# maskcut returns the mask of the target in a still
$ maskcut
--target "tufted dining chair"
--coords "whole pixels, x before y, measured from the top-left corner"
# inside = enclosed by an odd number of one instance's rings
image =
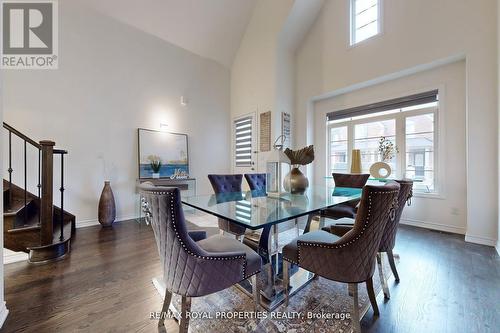
[[[289,279],[290,264],[294,264],[327,279],[339,282],[347,283],[353,298],[353,310],[352,323],[355,332],[360,332],[360,320],[358,302],[358,283],[366,283],[368,293],[375,315],[379,314],[378,308],[373,290],[373,276],[377,251],[382,237],[386,222],[391,215],[397,202],[397,197],[400,187],[398,183],[390,183],[383,186],[366,185],[363,189],[359,208],[353,228],[341,237],[323,230],[315,231],[303,234],[286,245],[283,249],[283,272],[286,303],[288,305],[288,295],[290,290]]]
[[[370,175],[368,174],[354,174],[332,173],[332,176],[336,187],[361,188],[366,184]],[[331,208],[322,211],[322,216],[333,219],[337,219],[346,217],[351,218],[355,217],[359,200],[353,200],[343,204],[337,205]]]
[[[248,184],[251,191],[266,191],[266,174],[264,173],[256,173],[252,174],[245,174],[244,176]]]
[[[252,279],[254,302],[257,310],[259,294],[257,274],[261,268],[261,258],[257,253],[237,240],[217,235],[206,238],[206,233],[198,231],[194,232],[188,232],[186,226],[180,198],[179,188],[156,187],[147,185],[139,187],[142,198],[142,207],[147,221],[152,225],[163,271],[163,279],[166,289],[161,318],[158,324],[159,328],[164,327],[164,319],[170,305],[172,294],[178,294],[182,297],[180,327],[179,332],[188,332],[189,318],[186,313],[190,311],[191,303],[191,297],[199,297],[220,291],[248,278]]]
[[[227,193],[242,192],[242,181],[243,175],[239,174],[209,174],[208,178],[211,184],[215,194]],[[235,236],[238,240],[242,241],[242,236],[245,234],[246,228],[219,217],[218,222],[218,226],[221,233],[227,232]]]
[[[400,186],[400,191],[398,197],[398,203],[393,220],[389,219],[386,224],[382,238],[379,247],[377,255],[377,261],[380,278],[383,288],[385,299],[390,299],[390,294],[387,283],[387,279],[384,275],[383,262],[383,256],[385,252],[388,258],[389,264],[395,278],[396,283],[400,281],[399,275],[396,268],[393,251],[395,244],[398,227],[404,207],[411,204],[411,200],[413,193],[413,181],[405,179],[403,180],[395,180]],[[322,228],[338,236],[342,236],[353,228],[354,219],[343,218],[336,221],[336,224],[328,227]]]
[[[252,195],[256,194],[257,195],[266,195],[266,173],[255,173],[253,174],[245,174],[244,176],[248,184],[251,191],[252,191]],[[247,231],[244,236],[243,242],[258,252],[259,248],[261,239],[261,231]],[[266,256],[263,257],[265,264],[267,259],[267,258]],[[267,235],[270,233],[268,232],[265,234]]]

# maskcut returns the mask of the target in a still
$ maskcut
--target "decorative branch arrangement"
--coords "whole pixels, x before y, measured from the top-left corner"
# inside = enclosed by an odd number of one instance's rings
[[[288,148],[286,148],[284,152],[286,156],[290,159],[291,165],[306,165],[311,163],[314,159],[314,150],[313,145],[310,145],[310,146],[294,151]]]
[[[151,155],[147,157],[150,163],[151,169],[152,169],[154,173],[159,173],[160,170],[162,165],[161,159],[159,156],[155,155]]]
[[[383,162],[390,161],[399,151],[398,147],[392,142],[389,140],[385,138],[387,137],[382,136],[379,140],[379,146],[378,150],[381,155],[382,159]]]

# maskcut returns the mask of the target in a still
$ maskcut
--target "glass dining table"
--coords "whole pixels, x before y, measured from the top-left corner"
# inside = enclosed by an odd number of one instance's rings
[[[360,198],[362,189],[339,187],[324,185],[322,186],[310,186],[304,194],[288,194],[278,197],[272,197],[261,191],[239,192],[186,197],[182,199],[183,204],[196,209],[244,227],[249,231],[244,241],[261,255],[265,268],[264,272],[267,277],[261,290],[261,306],[267,310],[273,310],[284,301],[284,295],[281,283],[281,250],[279,244],[279,237],[284,228],[278,226],[290,225],[293,220],[291,228],[297,231],[290,240],[302,233],[320,229],[325,222],[320,211]],[[295,266],[291,271],[290,284],[290,297],[314,278],[313,274]],[[251,292],[251,286],[246,282],[242,282],[240,287],[247,292]],[[299,229],[299,218],[307,221],[303,229]]]

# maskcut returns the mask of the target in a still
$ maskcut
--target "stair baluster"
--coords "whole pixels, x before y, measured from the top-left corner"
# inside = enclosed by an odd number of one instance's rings
[[[28,216],[27,201],[27,155],[27,142],[28,141],[24,140],[24,224],[26,225],[28,220]]]
[[[8,142],[9,148],[9,166],[8,170],[9,176],[9,198],[8,207],[10,210],[12,203],[12,171],[13,173],[12,164],[12,133],[13,132],[9,131],[9,138]]]
[[[38,151],[38,182],[37,186],[38,192],[38,197],[41,198],[41,160],[41,148],[39,148]],[[41,214],[38,214],[39,222],[40,224],[41,222]]]
[[[61,158],[61,185],[60,190],[61,194],[60,201],[61,199],[60,210],[61,208],[60,217],[60,241],[63,241],[64,237],[64,189],[65,191],[64,184],[64,152],[60,154]]]

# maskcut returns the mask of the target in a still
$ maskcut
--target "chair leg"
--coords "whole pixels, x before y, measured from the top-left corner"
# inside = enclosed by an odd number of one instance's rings
[[[360,318],[359,308],[358,293],[358,283],[349,284],[349,285],[352,292],[353,302],[353,307],[352,320],[351,325],[352,323],[352,329],[353,333],[361,333]]]
[[[288,261],[284,260],[283,261],[283,284],[285,296],[285,306],[288,306],[289,299],[290,279],[289,272],[290,264]]]
[[[182,296],[181,313],[181,317],[179,323],[179,333],[188,333],[189,325],[189,317],[187,314],[191,309],[191,299],[190,297]]]
[[[373,280],[371,276],[366,282],[366,285],[367,291],[373,310],[375,316],[379,316],[380,312],[379,314],[378,304],[377,303],[373,285]]]
[[[224,236],[224,230],[220,229],[219,230],[219,235]]]
[[[160,318],[158,323],[158,327],[163,327],[165,319],[169,310],[170,302],[171,304],[172,293],[167,290],[165,292],[165,296],[161,312]]]
[[[314,216],[313,214],[309,214],[308,217],[306,225],[303,232],[304,234],[310,231],[312,221]]]
[[[381,282],[384,294],[384,296],[386,299],[390,299],[390,294],[386,279],[384,275],[383,266],[383,260],[382,253],[378,252],[380,253],[377,253],[377,262],[380,280],[380,282]]]
[[[394,259],[394,255],[392,251],[393,250],[388,250],[387,253],[388,258],[390,266],[395,278],[395,281],[399,283],[400,281],[398,273],[396,267]]]
[[[258,274],[259,273],[255,274],[251,277],[252,291],[253,296],[254,300],[254,310],[256,313],[259,309],[260,301],[260,288]]]

